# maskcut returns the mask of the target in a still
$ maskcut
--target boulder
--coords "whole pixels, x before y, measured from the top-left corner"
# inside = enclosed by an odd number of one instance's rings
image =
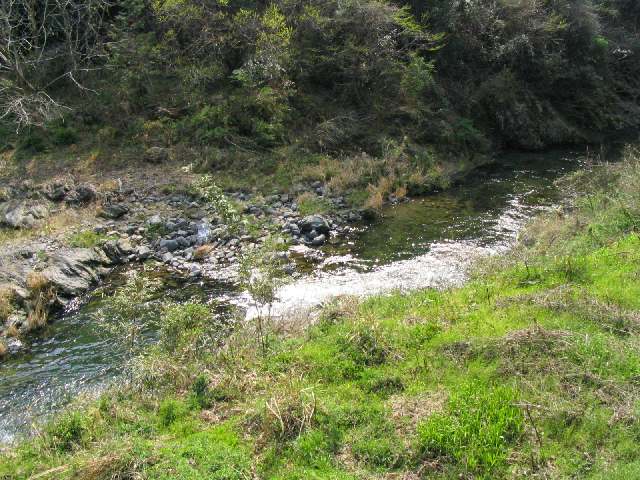
[[[162,239],[160,242],[160,247],[161,249],[165,249],[170,252],[172,252],[178,249],[180,245],[179,244],[177,240],[171,239]]]
[[[110,204],[102,207],[99,212],[98,215],[103,218],[115,220],[120,218],[129,212],[129,208],[123,204]]]
[[[102,249],[104,253],[112,264],[120,264],[125,263],[129,256],[136,252],[129,239],[120,239],[118,240],[109,240],[102,245]]]
[[[137,250],[137,256],[139,260],[146,260],[150,258],[153,254],[153,251],[147,246],[139,246]]]
[[[307,233],[311,232],[315,230],[319,234],[328,234],[330,230],[330,227],[328,222],[323,216],[319,215],[311,215],[306,217],[305,217],[299,222],[299,226],[302,233]]]
[[[50,200],[50,201],[59,202],[64,200],[69,192],[72,190],[72,186],[71,186],[64,182],[58,181],[46,184],[42,187],[42,191],[46,198]]]
[[[36,204],[23,201],[10,201],[0,205],[0,225],[4,225],[13,228],[32,228],[36,225],[38,220],[46,218],[49,214],[48,208],[41,204]]]
[[[50,265],[41,272],[57,293],[59,300],[63,303],[84,293],[97,283],[99,279],[109,271],[107,267],[111,262],[102,251],[92,248],[75,248],[60,251],[52,257]]]
[[[317,236],[311,241],[311,244],[314,246],[319,246],[323,245],[326,241],[326,236],[323,234],[321,234]]]
[[[68,193],[65,200],[69,203],[84,204],[92,202],[96,200],[98,196],[97,190],[95,186],[89,183],[83,183],[76,186],[75,189]]]

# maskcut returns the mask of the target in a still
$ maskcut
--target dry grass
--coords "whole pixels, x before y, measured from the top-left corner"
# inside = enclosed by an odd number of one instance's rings
[[[0,358],[5,357],[8,351],[8,348],[4,340],[0,339]]]
[[[294,383],[291,383],[275,393],[266,402],[258,418],[259,431],[263,440],[287,441],[296,438],[313,425],[314,419],[317,412],[317,403],[314,391],[310,388],[302,388]]]
[[[36,293],[45,289],[49,285],[49,281],[46,276],[39,272],[33,271],[28,274],[26,278],[26,285],[29,290]]]
[[[5,330],[4,335],[9,338],[14,338],[18,337],[20,333],[18,329],[15,325],[11,325]]]
[[[213,246],[209,245],[204,245],[197,247],[194,252],[193,255],[194,260],[198,260],[199,261],[203,260],[214,250]]]
[[[414,436],[419,423],[429,416],[443,411],[447,400],[447,395],[445,391],[438,391],[434,392],[410,396],[403,394],[395,395],[389,398],[388,403],[391,413],[391,419],[400,438],[410,441]]]
[[[14,294],[13,290],[3,287],[0,290],[0,323],[6,321],[11,314],[13,310],[13,306]]]
[[[28,308],[27,325],[28,330],[34,330],[43,327],[47,322],[50,304],[55,296],[55,291],[51,286],[49,280],[40,272],[31,272],[26,279],[26,283],[30,296]]]

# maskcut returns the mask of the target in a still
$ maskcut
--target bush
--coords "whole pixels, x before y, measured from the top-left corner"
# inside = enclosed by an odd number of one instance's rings
[[[206,305],[198,303],[188,303],[180,305],[176,304],[167,307],[162,317],[160,327],[160,345],[166,351],[175,355],[192,357],[204,355],[213,348],[217,338],[222,335],[222,325],[216,324],[211,309]]]
[[[75,144],[78,140],[79,136],[77,130],[71,127],[57,126],[49,130],[51,135],[52,141],[55,145],[68,145]]]
[[[183,417],[187,414],[187,409],[183,402],[173,399],[165,399],[160,405],[158,411],[158,420],[161,426],[166,427],[170,426],[179,419]]]
[[[87,417],[80,412],[68,412],[63,414],[46,428],[46,432],[49,441],[53,448],[63,452],[69,451],[74,448],[82,445],[85,435],[88,431]]]

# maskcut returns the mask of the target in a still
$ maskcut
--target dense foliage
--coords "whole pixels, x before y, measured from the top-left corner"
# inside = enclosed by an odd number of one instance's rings
[[[636,2],[626,0],[404,1],[389,2],[374,0],[320,1],[276,0],[272,2],[245,0],[123,0],[82,4],[50,2],[54,14],[28,10],[29,2],[14,0],[3,7],[4,34],[0,38],[1,65],[7,74],[2,93],[7,120],[40,122],[55,130],[50,121],[60,112],[79,129],[102,128],[102,136],[142,140],[149,145],[186,144],[199,147],[259,151],[293,143],[307,150],[334,153],[364,150],[377,156],[389,138],[415,145],[436,145],[444,151],[485,151],[490,144],[537,149],[553,143],[583,140],[588,132],[614,129],[637,123],[639,12]],[[29,100],[50,98],[59,105],[38,112],[32,118],[16,110],[16,97]],[[65,37],[66,25],[75,25]],[[19,108],[30,109],[27,100]]]

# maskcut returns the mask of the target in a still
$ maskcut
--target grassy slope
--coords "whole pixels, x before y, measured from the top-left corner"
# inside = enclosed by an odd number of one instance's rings
[[[272,336],[269,354],[263,357],[245,332],[239,332],[220,355],[187,362],[159,354],[153,357],[154,388],[135,392],[113,392],[80,412],[61,415],[39,436],[0,457],[0,478],[82,478],[226,479],[479,478],[640,478],[639,440],[640,316],[640,204],[638,155],[631,152],[624,166],[600,169],[574,179],[585,193],[568,213],[554,213],[530,226],[527,236],[536,240],[531,247],[519,246],[508,259],[495,260],[463,288],[446,292],[426,291],[371,298],[358,304],[346,300],[326,309],[319,324],[302,333]],[[172,377],[171,382],[156,382],[162,374]]]

